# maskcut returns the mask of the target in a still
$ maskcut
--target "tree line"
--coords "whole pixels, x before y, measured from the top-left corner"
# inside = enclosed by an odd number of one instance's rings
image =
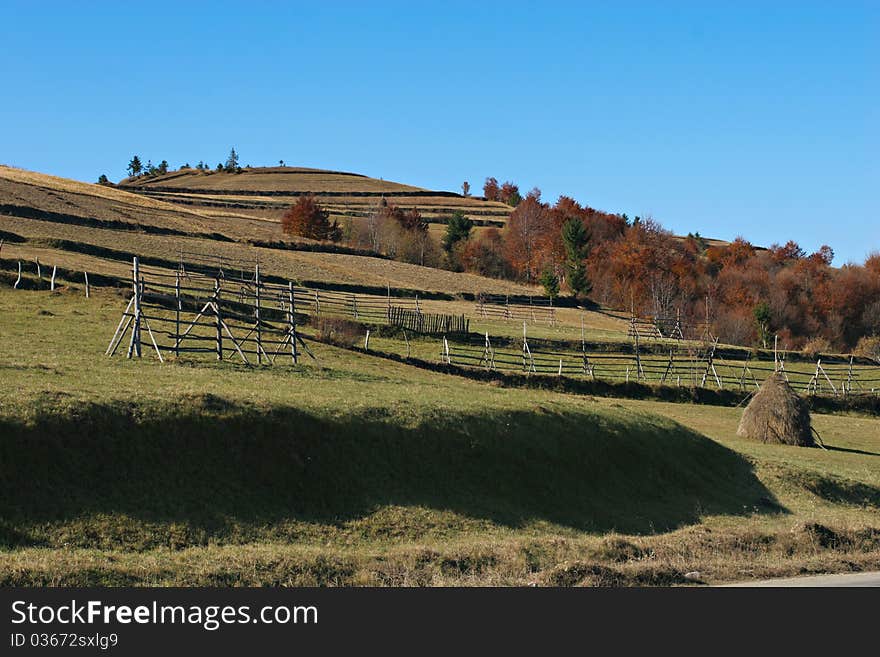
[[[139,179],[146,178],[151,178],[168,173],[171,169],[168,161],[164,159],[155,165],[150,159],[145,164],[137,153],[130,160],[126,169],[129,178]],[[177,170],[193,169],[204,172],[218,171],[216,172],[224,172],[240,173],[251,166],[241,167],[239,155],[233,146],[225,162],[219,162],[214,169],[201,160],[193,167],[188,162],[180,166]],[[98,184],[106,185],[111,184],[105,173],[98,178]]]
[[[483,190],[485,198],[513,204],[505,227],[475,231],[473,223],[462,211],[449,215],[441,240],[434,240],[417,209],[401,209],[383,200],[364,222],[333,223],[312,197],[301,197],[282,222],[288,232],[316,239],[341,240],[407,262],[541,285],[549,296],[566,293],[584,300],[654,318],[676,318],[693,325],[709,320],[712,331],[727,343],[766,346],[773,334],[789,349],[854,351],[880,359],[880,253],[871,254],[863,263],[832,267],[833,251],[828,245],[809,255],[794,241],[759,249],[740,236],[731,243],[711,243],[697,233],[679,238],[652,219],[602,212],[562,195],[553,205],[543,201],[537,188],[520,197],[518,186],[488,178]]]

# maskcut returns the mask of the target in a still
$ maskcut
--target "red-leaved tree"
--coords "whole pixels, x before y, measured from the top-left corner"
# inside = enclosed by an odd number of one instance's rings
[[[320,207],[313,195],[309,194],[299,197],[292,207],[286,211],[281,220],[282,229],[285,233],[317,240],[323,240],[338,241],[341,237],[341,230],[337,221],[330,222],[328,212]]]

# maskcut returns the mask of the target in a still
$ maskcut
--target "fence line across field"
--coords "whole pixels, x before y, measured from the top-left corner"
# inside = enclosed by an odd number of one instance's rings
[[[535,350],[529,344],[525,325],[521,348],[518,352],[512,347],[505,349],[495,347],[489,334],[485,333],[484,346],[455,344],[451,347],[445,337],[441,345],[440,361],[446,363],[497,371],[583,376],[595,380],[619,380],[668,385],[725,389],[757,389],[767,373],[780,372],[796,390],[809,394],[817,394],[828,391],[837,396],[880,393],[880,367],[855,366],[853,356],[844,364],[826,365],[818,358],[814,371],[797,371],[786,369],[784,357],[775,361],[753,361],[750,353],[744,361],[732,363],[720,358],[717,352],[717,339],[700,350],[680,351],[671,348],[667,354],[647,354],[639,352],[638,339],[632,353],[589,352],[582,342],[582,351]]]
[[[385,297],[313,289],[263,280],[256,264],[252,276],[226,277],[221,271],[212,277],[191,269],[168,273],[143,273],[138,258],[134,258],[132,269],[132,295],[106,350],[106,355],[113,356],[128,335],[127,357],[142,357],[142,347],[152,348],[161,362],[166,354],[215,353],[218,360],[238,356],[247,366],[252,364],[250,356],[254,356],[257,364],[273,364],[279,354],[288,350],[294,363],[298,362],[300,346],[309,356],[314,357],[297,328],[297,317],[302,314],[340,316],[396,325],[419,333],[467,333],[469,321],[463,316],[421,313],[417,297],[411,300]]]
[[[796,390],[809,394],[830,393],[837,396],[880,393],[880,367],[856,364],[854,358],[820,357],[814,362],[791,366],[784,351],[774,350],[774,360],[760,360],[747,353],[719,349],[718,340],[705,333],[702,341],[676,341],[661,348],[656,342],[644,350],[641,330],[631,335],[630,353],[587,351],[582,325],[581,349],[536,348],[528,341],[527,324],[555,312],[552,303],[515,304],[507,296],[480,297],[486,316],[502,310],[508,320],[523,316],[523,335],[520,347],[498,348],[487,332],[478,345],[464,345],[448,338],[470,334],[467,316],[423,312],[419,297],[392,297],[390,287],[385,296],[316,289],[263,279],[257,263],[251,273],[242,269],[244,261],[206,261],[205,273],[192,266],[175,271],[144,267],[134,257],[132,269],[132,293],[105,353],[115,355],[128,335],[127,357],[141,356],[144,345],[162,360],[169,354],[214,354],[218,360],[237,359],[248,365],[274,363],[281,354],[289,354],[295,364],[302,351],[314,358],[297,325],[303,315],[335,316],[402,327],[408,357],[411,345],[407,332],[442,336],[441,361],[500,371],[515,371],[723,389],[754,389],[772,372],[780,372]],[[53,289],[58,267],[50,266],[47,284]],[[34,259],[36,274],[41,279],[45,265]],[[86,297],[90,292],[88,272],[83,272]],[[13,288],[22,284],[22,261]]]
[[[253,294],[244,297],[240,283],[230,284],[217,275],[212,285],[196,285],[191,274],[178,272],[164,277],[175,279],[173,284],[145,278],[140,269],[138,259],[134,257],[132,273],[133,293],[106,350],[106,355],[113,356],[128,335],[127,357],[141,357],[143,346],[153,349],[160,361],[164,361],[163,354],[214,353],[218,360],[237,356],[246,365],[253,364],[249,356],[254,357],[257,364],[274,364],[279,355],[289,350],[293,362],[298,363],[300,347],[314,360],[314,355],[297,329],[296,297],[293,284],[288,282],[286,295],[280,294],[284,287],[276,284],[271,287],[277,294],[265,295],[266,289],[256,265],[250,288]],[[200,277],[196,282],[208,282],[207,277]]]

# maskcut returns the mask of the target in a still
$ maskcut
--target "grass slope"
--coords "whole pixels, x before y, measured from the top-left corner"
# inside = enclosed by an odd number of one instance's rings
[[[231,363],[110,359],[101,356],[121,310],[122,297],[98,290],[88,302],[79,295],[0,289],[0,385],[16,394],[0,397],[0,583],[9,584],[612,584],[684,584],[684,573],[698,569],[704,582],[880,566],[878,419],[817,416],[830,451],[752,444],[734,437],[738,411],[676,404],[603,400],[541,391],[504,389],[420,370],[361,354],[316,344],[320,365],[250,369]]]

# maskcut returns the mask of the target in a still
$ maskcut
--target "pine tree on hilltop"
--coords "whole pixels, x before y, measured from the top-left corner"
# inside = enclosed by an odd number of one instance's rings
[[[140,175],[143,169],[143,166],[138,156],[134,155],[129,164],[127,168],[127,173],[128,171],[130,177],[136,177]]]
[[[234,146],[231,150],[226,162],[225,168],[229,171],[236,171],[239,167],[239,157],[234,148]]]

